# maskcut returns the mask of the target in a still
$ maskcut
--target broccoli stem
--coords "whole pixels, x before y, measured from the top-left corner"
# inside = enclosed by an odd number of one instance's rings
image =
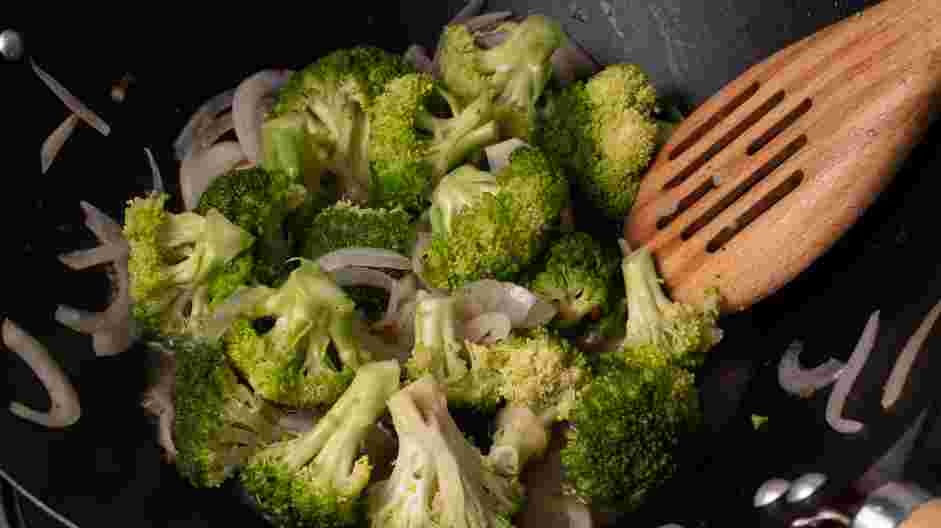
[[[415,116],[416,127],[432,134],[437,141],[437,145],[433,150],[431,160],[437,174],[444,174],[452,167],[464,159],[475,150],[499,140],[499,128],[492,120],[492,99],[490,94],[484,94],[462,111],[452,108],[453,118],[439,118],[424,109]]]
[[[669,306],[670,302],[663,292],[651,253],[646,248],[640,248],[623,260],[622,268],[627,296],[627,310],[629,315],[627,325],[627,335],[629,339],[642,339],[646,342],[651,342],[658,337],[658,333],[650,330],[657,328],[663,317],[661,307]]]

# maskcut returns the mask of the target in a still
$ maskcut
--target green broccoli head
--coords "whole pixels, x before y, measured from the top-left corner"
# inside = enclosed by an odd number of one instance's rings
[[[580,188],[599,211],[613,219],[621,219],[628,213],[636,197],[640,180],[652,160],[660,142],[660,128],[654,114],[657,108],[657,94],[648,77],[639,67],[629,64],[617,64],[609,66],[586,81],[575,82],[548,98],[544,121],[538,141],[548,154],[575,176]]]
[[[223,335],[227,354],[255,391],[269,400],[296,407],[309,407],[333,403],[348,386],[358,368],[371,360],[371,355],[353,335],[355,305],[338,285],[313,262],[302,260],[301,265],[290,274],[285,282],[277,289],[258,286],[237,291],[237,299],[225,311],[235,311],[239,317]],[[273,319],[273,326],[266,332],[256,327],[256,322]]]
[[[429,212],[430,223],[435,231],[445,233],[450,232],[454,217],[463,209],[472,203],[484,193],[495,194],[498,189],[496,178],[493,174],[478,169],[470,165],[462,165],[452,171],[443,178],[436,187],[432,196]]]
[[[625,338],[618,356],[628,364],[644,367],[656,367],[668,363],[694,370],[703,363],[706,352],[720,340],[722,335],[717,323],[719,313],[717,293],[712,293],[705,304],[699,307],[671,301],[665,294],[650,251],[641,247],[623,259],[622,270],[627,298],[626,306],[628,315],[625,330]]]
[[[629,368],[611,369],[593,379],[582,391],[569,416],[569,426],[561,456],[569,492],[598,509],[628,513],[636,509],[656,490],[671,478],[677,469],[678,447],[685,437],[698,429],[702,422],[699,398],[692,373],[672,366],[653,369]]]
[[[377,98],[371,114],[371,132],[369,140],[369,153],[372,171],[371,194],[372,203],[388,207],[400,206],[411,211],[424,209],[429,194],[442,176],[480,149],[498,141],[498,131],[492,119],[492,96],[485,93],[465,107],[461,107],[430,75],[421,73],[405,75],[389,83],[384,93]],[[438,117],[436,105],[448,108],[449,117]]]
[[[556,49],[564,43],[566,37],[557,21],[541,15],[530,15],[520,22],[503,24],[496,30],[505,34],[503,42],[489,49],[483,49],[478,46],[475,34],[463,24],[448,25],[443,32],[438,47],[439,66],[445,85],[452,90],[466,103],[489,91],[497,94],[494,111],[504,138],[516,137],[529,140],[533,134],[537,121],[537,104],[552,74],[551,58]]]
[[[372,471],[371,461],[361,453],[361,447],[374,425],[385,411],[387,401],[399,388],[400,369],[398,363],[392,360],[370,363],[361,367],[349,387],[312,429],[297,437],[270,445],[253,456],[239,475],[242,486],[264,512],[279,526],[314,526],[335,527],[352,526],[364,521],[366,501],[364,491],[368,484]]]
[[[457,288],[476,280],[488,278],[511,281],[542,254],[559,222],[562,209],[569,203],[569,185],[558,166],[535,147],[521,146],[510,154],[509,163],[495,174],[497,192],[482,192],[451,216],[450,229],[443,230],[443,225],[433,231],[430,245],[421,256],[424,265],[423,279],[435,288],[446,289]]]
[[[492,345],[467,344],[470,349],[486,348],[489,356],[500,362],[501,395],[508,403],[498,416],[493,445],[488,457],[493,467],[505,474],[519,475],[528,461],[542,456],[547,448],[552,426],[555,422],[567,419],[581,388],[590,378],[590,370],[586,358],[569,342],[543,326],[514,336]]]
[[[225,269],[226,265],[251,247],[255,240],[251,234],[229,221],[217,209],[211,209],[204,215],[191,212],[176,214],[164,209],[169,196],[161,192],[129,200],[125,213],[124,235],[130,245],[129,268],[130,288],[134,317],[150,331],[166,334],[198,333],[204,317],[208,315],[210,302],[209,285],[215,275]]]
[[[416,298],[414,322],[415,334],[415,345],[406,366],[410,379],[416,380],[428,374],[441,383],[447,392],[449,401],[455,406],[480,410],[488,413],[493,411],[499,403],[502,380],[496,367],[500,364],[488,351],[466,347],[461,335],[461,310],[457,297],[431,295],[424,291],[419,291]]]
[[[293,246],[296,242],[285,227],[288,216],[307,200],[306,191],[302,185],[294,183],[283,173],[273,173],[258,167],[243,170],[233,171],[215,179],[201,196],[194,211],[202,215],[215,208],[231,222],[258,238],[254,248],[254,276],[264,284],[275,284],[286,272],[286,262],[291,256]]]
[[[341,196],[361,202],[367,200],[370,174],[367,151],[370,132],[369,111],[388,82],[413,70],[401,57],[371,46],[360,46],[334,51],[294,74],[279,93],[271,114],[263,126],[263,164],[266,168],[283,170],[293,179],[304,181],[313,193],[319,190],[321,177],[328,172],[336,175]]]
[[[357,247],[386,249],[402,254],[409,253],[409,244],[413,236],[410,216],[403,208],[365,208],[348,201],[340,201],[316,214],[306,229],[304,248],[301,255],[313,261],[326,254],[339,249]]]
[[[228,364],[222,347],[210,341],[185,337],[168,338],[168,346],[174,351],[176,364],[174,396],[175,407],[173,437],[178,453],[175,463],[179,473],[193,485],[199,487],[217,487],[238,468],[263,447],[279,438],[281,431],[276,424],[280,413],[240,382],[236,374]]]
[[[565,328],[575,326],[587,316],[598,320],[603,314],[603,310],[607,307],[612,283],[617,272],[620,261],[619,251],[612,247],[606,247],[585,232],[575,232],[565,235],[553,242],[547,253],[547,257],[541,271],[537,272],[529,284],[529,289],[551,301],[559,310],[553,322],[556,327]]]
[[[470,443],[454,421],[448,409],[445,391],[429,374],[408,385],[389,399],[388,406],[399,440],[399,452],[390,478],[375,484],[369,489],[369,516],[373,527],[388,526],[422,528],[447,527],[479,528],[512,528],[512,518],[522,507],[524,500],[522,487],[517,478],[499,475],[490,468],[485,457]]]

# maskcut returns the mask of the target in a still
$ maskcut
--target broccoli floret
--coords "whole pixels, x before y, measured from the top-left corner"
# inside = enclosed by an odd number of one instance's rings
[[[353,526],[364,520],[366,501],[365,491],[373,469],[368,456],[360,455],[362,445],[376,422],[385,411],[386,402],[399,388],[400,369],[397,362],[391,360],[366,364],[359,369],[351,385],[311,430],[295,438],[271,445],[252,457],[240,474],[240,480],[244,488],[257,504],[278,526],[313,526],[332,527]]]
[[[558,311],[553,323],[556,327],[565,328],[575,326],[587,316],[594,320],[600,319],[608,302],[611,286],[617,273],[620,260],[620,255],[616,248],[603,245],[584,232],[575,232],[564,235],[552,243],[547,253],[547,257],[541,269],[529,283],[529,289],[554,303]]]
[[[569,202],[569,186],[561,170],[536,147],[522,146],[510,153],[509,163],[495,174],[497,192],[480,192],[480,186],[466,186],[475,196],[466,200],[467,204],[451,215],[450,229],[443,223],[433,230],[430,245],[421,256],[424,265],[423,279],[433,287],[443,289],[457,288],[476,280],[489,278],[506,281],[511,281],[542,254],[559,222],[561,211]],[[443,209],[456,203],[455,192],[436,194],[443,201],[441,206],[431,205]]]
[[[340,201],[316,215],[308,226],[302,255],[306,258],[314,260],[337,249],[355,247],[388,249],[402,254],[409,254],[409,243],[413,237],[411,223],[413,218],[402,208],[364,208],[347,201]]]
[[[415,344],[407,364],[409,379],[416,380],[425,375],[431,375],[444,387],[452,404],[464,408],[472,408],[489,414],[499,405],[502,380],[497,368],[503,361],[497,359],[485,349],[466,347],[461,337],[461,311],[457,297],[433,295],[419,290],[416,299],[414,327],[415,331]]]
[[[226,265],[251,247],[255,239],[251,234],[229,221],[217,209],[210,209],[204,216],[193,212],[175,214],[164,209],[169,195],[162,193],[152,193],[148,196],[135,198],[129,201],[125,213],[124,235],[130,246],[129,266],[130,288],[134,317],[149,331],[169,335],[189,333],[198,333],[202,321],[208,314],[211,300],[209,284],[214,275],[222,271]]]
[[[382,95],[378,97],[371,113],[371,132],[369,140],[369,153],[372,171],[371,198],[373,204],[388,207],[400,206],[411,211],[418,211],[425,207],[429,194],[443,175],[482,148],[498,141],[498,131],[492,117],[492,96],[487,92],[465,107],[459,106],[437,81],[427,74],[410,74],[391,81]],[[449,108],[449,117],[440,117],[434,113],[436,103]]]
[[[446,86],[457,94],[464,102],[468,102],[489,91],[496,93],[495,115],[500,125],[502,137],[530,139],[536,127],[536,106],[552,74],[551,58],[556,49],[564,43],[565,35],[557,21],[541,15],[530,15],[521,22],[503,24],[497,30],[505,34],[505,40],[497,46],[484,50],[478,46],[475,35],[463,24],[448,25],[439,40],[438,56],[440,71]]]
[[[484,193],[495,194],[499,189],[496,178],[493,174],[478,169],[470,165],[462,165],[445,176],[436,187],[432,196],[432,204],[429,210],[429,219],[433,229],[437,232],[444,233],[450,232],[454,218],[461,210],[470,205]]]
[[[167,340],[168,347],[173,350],[176,364],[174,398],[175,409],[173,436],[178,455],[175,462],[179,473],[193,485],[200,487],[216,487],[264,446],[278,439],[282,432],[276,425],[280,412],[264,401],[239,381],[234,371],[227,363],[224,352],[217,342],[186,337],[175,337]]]
[[[313,262],[301,259],[301,265],[290,274],[284,284],[276,289],[258,286],[241,290],[237,294],[244,304],[233,307],[239,317],[223,335],[227,354],[255,391],[271,401],[297,407],[310,407],[334,402],[351,382],[357,368],[371,360],[371,353],[363,348],[353,334],[355,307],[347,295]],[[273,326],[266,333],[256,326],[256,321],[274,318]]]
[[[711,292],[704,304],[699,307],[671,301],[665,294],[650,251],[641,247],[623,259],[622,271],[627,297],[626,307],[628,315],[625,330],[625,338],[618,356],[628,364],[644,367],[655,367],[668,363],[689,369],[695,369],[703,363],[706,352],[720,340],[722,335],[717,325],[719,296],[716,292]]]
[[[569,415],[569,427],[561,455],[568,491],[598,509],[628,513],[636,509],[656,490],[671,478],[678,466],[678,449],[683,439],[698,429],[702,422],[699,398],[692,372],[671,366],[652,369],[630,368],[624,367],[611,369],[593,379],[581,392]]]
[[[389,81],[414,70],[401,57],[371,46],[359,46],[333,52],[294,74],[280,92],[271,114],[263,125],[263,167],[282,170],[296,181],[304,181],[311,192],[319,192],[322,177],[327,171],[335,175],[341,196],[360,202],[367,200],[370,177],[367,148],[370,131],[368,112]]]
[[[548,154],[575,177],[580,188],[598,210],[610,218],[619,220],[628,213],[636,197],[640,181],[657,150],[659,129],[654,113],[657,107],[657,94],[648,77],[639,67],[629,64],[617,64],[609,66],[586,81],[575,82],[548,98],[544,122],[540,130],[538,142]]]
[[[498,415],[493,445],[488,457],[493,467],[503,474],[518,475],[529,460],[539,458],[545,453],[554,423],[566,419],[580,389],[591,376],[585,357],[566,340],[545,328],[537,328],[491,345],[466,344],[473,354],[486,355],[501,363],[498,369],[502,383],[500,393],[507,405]]]
[[[492,471],[486,460],[459,429],[449,412],[444,390],[428,375],[410,384],[391,397],[388,405],[399,440],[399,452],[390,478],[375,484],[369,489],[369,517],[374,528],[435,528],[442,527],[479,528],[512,528],[512,518],[522,507],[524,500],[522,487],[516,478],[502,476]]]
[[[246,252],[231,260],[218,272],[213,275],[207,283],[209,303],[210,312],[226,300],[241,287],[252,284],[255,276],[255,258],[251,252]]]
[[[258,280],[269,285],[276,283],[285,273],[286,261],[290,258],[295,242],[289,231],[285,229],[288,215],[303,204],[307,198],[305,188],[299,184],[292,183],[284,173],[271,173],[259,167],[230,172],[214,180],[200,198],[195,213],[204,214],[211,209],[216,209],[232,222],[256,237],[254,273]]]

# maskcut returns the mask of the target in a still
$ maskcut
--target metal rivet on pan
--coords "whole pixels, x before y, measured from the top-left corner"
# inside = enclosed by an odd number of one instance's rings
[[[0,54],[6,59],[10,61],[16,61],[23,57],[24,47],[22,36],[18,32],[8,29],[0,32]]]
[[[783,479],[771,479],[762,484],[755,493],[753,503],[756,508],[760,508],[768,505],[776,501],[788,492],[791,486],[791,482]]]
[[[827,477],[820,473],[808,473],[795,480],[792,485],[790,490],[787,495],[787,501],[792,503],[801,501],[810,497],[820,489],[827,482]]]

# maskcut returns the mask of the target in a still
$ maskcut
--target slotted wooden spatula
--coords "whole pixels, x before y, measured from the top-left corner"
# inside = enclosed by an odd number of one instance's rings
[[[645,244],[654,254],[671,296],[680,301],[699,302],[708,288],[717,286],[723,298],[722,312],[741,311],[781,288],[827,250],[860,216],[886,186],[937,115],[941,101],[941,0],[887,0],[798,42],[754,66],[698,108],[675,132],[642,182],[635,205],[625,223],[625,238],[634,248]]]

